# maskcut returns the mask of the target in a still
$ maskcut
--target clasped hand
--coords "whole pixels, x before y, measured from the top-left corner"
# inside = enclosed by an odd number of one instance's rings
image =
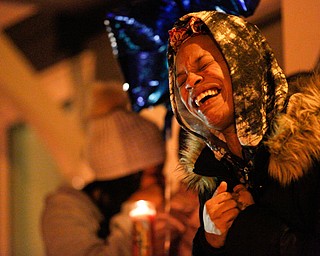
[[[254,204],[253,198],[250,192],[246,189],[244,185],[240,184],[235,186],[232,193],[227,192],[227,183],[222,181],[220,185],[217,189],[212,198],[208,200],[205,204],[206,210],[208,214],[216,229],[220,231],[218,234],[213,234],[206,232],[205,235],[208,242],[214,247],[218,248],[224,245],[227,234],[233,222],[238,215],[240,211],[244,210],[248,206]]]

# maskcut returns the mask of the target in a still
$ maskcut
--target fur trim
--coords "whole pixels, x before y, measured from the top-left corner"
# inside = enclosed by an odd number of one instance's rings
[[[276,119],[272,134],[266,143],[269,148],[270,154],[269,175],[279,181],[283,186],[287,185],[291,182],[297,180],[305,174],[313,164],[314,159],[320,159],[320,75],[314,75],[307,79],[296,83],[296,87],[300,85],[299,92],[291,95],[286,113],[281,115]]]
[[[183,171],[184,173],[183,181],[187,184],[188,188],[190,188],[203,193],[205,189],[211,190],[215,190],[216,185],[215,178],[202,176],[194,173],[193,171],[195,163],[202,150],[205,146],[205,143],[199,138],[194,135],[188,133],[188,135],[180,151],[181,157],[179,161],[180,165],[179,169]]]

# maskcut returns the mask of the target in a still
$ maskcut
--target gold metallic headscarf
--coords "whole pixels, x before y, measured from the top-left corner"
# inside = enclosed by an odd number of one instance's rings
[[[258,145],[265,135],[274,117],[283,110],[286,100],[288,87],[285,76],[282,70],[279,66],[269,45],[257,27],[236,16],[214,11],[203,11],[185,15],[176,22],[170,33],[168,53],[170,97],[172,107],[175,115],[178,121],[183,128],[195,135],[204,139],[208,146],[214,150],[223,153],[223,142],[219,140],[217,134],[213,134],[203,125],[201,121],[193,116],[186,108],[181,100],[178,88],[176,84],[175,69],[175,57],[180,45],[184,43],[188,38],[202,33],[211,35],[217,44],[223,55],[227,63],[229,69],[232,82],[235,113],[235,121],[238,138],[242,146],[254,146]]]

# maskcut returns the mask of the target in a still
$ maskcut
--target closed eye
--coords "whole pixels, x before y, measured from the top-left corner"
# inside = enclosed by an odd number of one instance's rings
[[[181,87],[185,84],[186,80],[186,75],[181,75],[183,74],[179,75],[178,75],[176,79],[176,80],[178,87]]]
[[[208,67],[214,63],[214,61],[210,61],[210,62],[203,63],[200,67],[200,69],[198,70],[202,71],[206,70]]]

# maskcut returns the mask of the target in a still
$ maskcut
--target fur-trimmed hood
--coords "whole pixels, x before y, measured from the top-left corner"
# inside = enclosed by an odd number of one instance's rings
[[[274,120],[272,124],[272,131],[265,142],[270,154],[270,159],[268,171],[270,176],[284,186],[298,179],[307,173],[312,164],[315,159],[320,159],[320,74],[313,74],[308,77],[304,77],[297,80],[289,86],[289,92],[294,91],[288,101],[286,112],[278,115]],[[182,156],[180,160],[180,168],[184,171],[186,183],[192,188],[202,191],[205,188],[214,189],[215,185],[215,179],[211,177],[206,177],[193,173],[195,163],[205,145],[202,139],[190,134],[186,140],[184,149],[180,152]]]

